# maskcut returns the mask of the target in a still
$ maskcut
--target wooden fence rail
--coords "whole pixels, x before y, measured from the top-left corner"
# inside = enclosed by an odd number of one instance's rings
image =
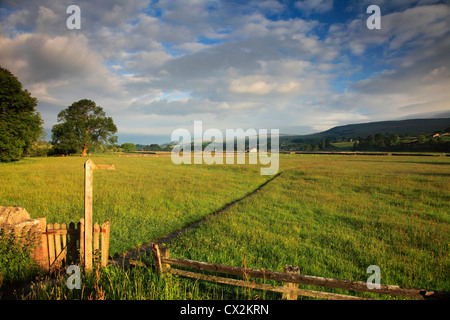
[[[447,292],[404,287],[392,285],[380,284],[380,289],[369,289],[367,283],[363,282],[311,276],[301,274],[296,267],[288,266],[285,268],[285,272],[279,272],[239,267],[211,263],[182,259],[177,259],[169,258],[169,251],[165,248],[161,248],[156,244],[152,244],[152,251],[157,272],[161,274],[165,272],[182,276],[219,283],[245,287],[255,289],[271,291],[283,293],[283,299],[297,299],[297,295],[332,300],[365,300],[365,298],[319,291],[299,289],[297,285],[301,284],[333,288],[364,292],[368,292],[420,299],[450,299],[450,293]],[[258,278],[283,282],[284,286],[277,286],[227,278],[193,272],[172,268],[171,265],[190,268],[200,270],[242,276],[246,279],[251,278]]]
[[[80,220],[75,228],[75,223],[71,222],[68,229],[66,223],[58,224],[59,223],[49,224],[46,223],[46,218],[39,218],[41,225],[41,242],[40,246],[37,250],[37,259],[43,269],[51,272],[60,268],[65,265],[80,263],[85,266],[85,251],[84,236],[85,232],[84,223],[84,218]],[[94,241],[93,245],[94,257],[98,262],[98,257],[101,258],[100,262],[102,266],[106,266],[108,261],[109,247],[110,222],[106,221],[100,226],[96,222],[93,229],[93,237]]]

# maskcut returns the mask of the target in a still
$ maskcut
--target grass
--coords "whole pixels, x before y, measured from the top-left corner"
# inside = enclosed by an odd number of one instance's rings
[[[194,284],[184,279],[179,279],[172,277],[159,277],[151,268],[129,269],[123,269],[116,266],[110,266],[106,268],[96,268],[92,273],[83,273],[81,290],[69,290],[66,284],[68,275],[60,274],[50,282],[39,282],[32,291],[22,296],[24,299],[43,300],[151,300],[179,300],[194,299],[199,300],[204,299],[219,298],[210,293],[199,291],[199,284]]]
[[[18,237],[14,235],[12,230],[6,227],[0,226],[0,288],[3,286],[9,287],[14,283],[24,283],[29,281],[37,275],[41,274],[40,270],[38,266],[31,257],[30,252],[36,248],[37,244],[36,239],[27,239],[24,237]]]
[[[298,266],[303,274],[361,281],[365,282],[369,276],[366,272],[368,265],[378,265],[381,269],[383,283],[414,287],[419,287],[450,291],[449,266],[449,221],[448,205],[450,197],[448,179],[450,164],[446,158],[424,162],[416,158],[399,159],[393,158],[319,156],[302,158],[291,162],[295,167],[284,171],[280,177],[271,182],[255,196],[244,200],[226,214],[214,218],[207,224],[180,237],[170,244],[171,255],[196,260],[281,271],[288,264]]]
[[[450,160],[444,157],[331,156],[321,155],[280,155],[280,175],[257,193],[243,200],[222,214],[173,240],[168,246],[173,257],[280,271],[288,264],[299,266],[302,274],[365,281],[369,275],[365,271],[370,264],[381,267],[381,283],[450,291],[449,244]],[[212,213],[255,189],[270,177],[259,175],[259,167],[246,165],[174,166],[168,158],[120,158],[116,156],[93,156],[94,163],[115,164],[116,171],[94,171],[94,220],[111,219],[111,252],[117,254],[152,240]],[[83,216],[83,165],[85,158],[37,158],[0,166],[3,187],[0,191],[0,205],[25,207],[34,219],[45,215],[50,222],[74,222]],[[94,299],[190,299],[253,298],[257,295],[268,299],[280,296],[175,277],[157,278],[150,268],[123,270],[110,266],[83,278],[84,291],[68,291],[63,280],[56,285],[36,290],[29,299]]]
[[[354,143],[355,142],[335,142],[337,143],[332,143],[330,144],[340,149],[347,150],[352,150]]]
[[[188,165],[174,166],[169,158],[123,158],[115,156],[91,156],[94,163],[114,164],[116,169],[112,171],[106,170],[95,170],[94,175],[93,205],[94,221],[101,222],[108,219],[112,222],[110,250],[111,254],[118,254],[155,239],[208,215],[236,199],[242,197],[265,181],[267,177],[260,175],[258,169],[252,166],[237,165],[231,166],[216,166],[212,167]],[[0,204],[4,206],[17,206],[25,208],[30,214],[32,218],[47,217],[47,221],[53,223],[76,222],[83,217],[84,207],[84,171],[83,166],[86,159],[77,157],[63,158],[29,158],[17,163],[1,164],[0,169],[2,184],[0,191]]]

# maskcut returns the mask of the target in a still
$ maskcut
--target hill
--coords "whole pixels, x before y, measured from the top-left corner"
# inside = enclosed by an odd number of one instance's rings
[[[412,136],[424,135],[445,130],[450,127],[450,118],[440,118],[436,119],[414,119],[394,121],[387,121],[375,122],[356,124],[352,124],[334,127],[326,131],[318,133],[306,135],[290,135],[283,138],[288,140],[299,139],[303,139],[310,142],[318,142],[327,138],[334,140],[346,140],[350,138],[355,139],[379,133],[386,135],[397,134],[397,135]]]
[[[329,135],[337,137],[347,136],[353,136],[351,137],[374,135],[378,133],[381,133],[385,135],[395,134],[409,136],[416,136],[422,134],[427,134],[439,131],[443,131],[450,127],[450,118],[442,118],[440,119],[416,119],[396,121],[387,121],[348,125],[335,127],[324,132],[322,134],[326,136]]]
[[[412,140],[411,137],[416,138],[420,135],[429,136],[439,132],[450,132],[450,118],[436,118],[434,119],[413,119],[394,121],[384,121],[338,126],[322,132],[306,135],[290,135],[280,136],[280,146],[281,150],[304,150],[309,143],[314,149],[314,144],[318,144],[316,148],[331,150],[336,148],[341,149],[335,144],[330,144],[338,142],[342,143],[347,142],[346,149],[351,149],[354,141],[361,141],[365,139],[370,135],[374,136],[380,134],[386,137],[393,135],[397,135],[402,137],[402,141],[407,139]]]

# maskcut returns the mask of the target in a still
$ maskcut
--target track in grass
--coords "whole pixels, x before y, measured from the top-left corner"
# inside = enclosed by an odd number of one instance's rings
[[[258,187],[244,196],[224,206],[218,210],[207,216],[172,232],[161,237],[153,241],[141,246],[134,250],[129,251],[121,255],[120,257],[113,259],[113,262],[120,265],[127,264],[127,260],[137,258],[141,254],[145,252],[150,252],[152,243],[164,244],[168,243],[187,231],[195,228],[209,220],[213,217],[225,212],[240,202],[254,195],[269,183],[280,176],[283,172],[278,172],[277,174],[263,183]]]

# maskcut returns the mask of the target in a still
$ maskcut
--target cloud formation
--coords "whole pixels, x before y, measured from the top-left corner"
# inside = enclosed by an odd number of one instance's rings
[[[39,101],[38,110],[42,113],[47,130],[55,123],[57,113],[63,108],[83,98],[92,99],[114,118],[119,128],[119,139],[142,136],[138,142],[152,143],[145,135],[170,136],[172,129],[190,126],[196,120],[202,120],[205,126],[220,128],[277,128],[282,133],[309,133],[348,123],[395,119],[428,112],[443,112],[449,110],[450,64],[450,6],[442,1],[427,0],[377,1],[275,1],[246,1],[199,0],[195,1],[147,0],[77,1],[81,9],[82,30],[67,30],[66,25],[68,1],[25,1],[4,1],[0,13],[0,65],[11,70]],[[366,7],[376,3],[381,9],[382,28],[377,30],[366,29]]]

